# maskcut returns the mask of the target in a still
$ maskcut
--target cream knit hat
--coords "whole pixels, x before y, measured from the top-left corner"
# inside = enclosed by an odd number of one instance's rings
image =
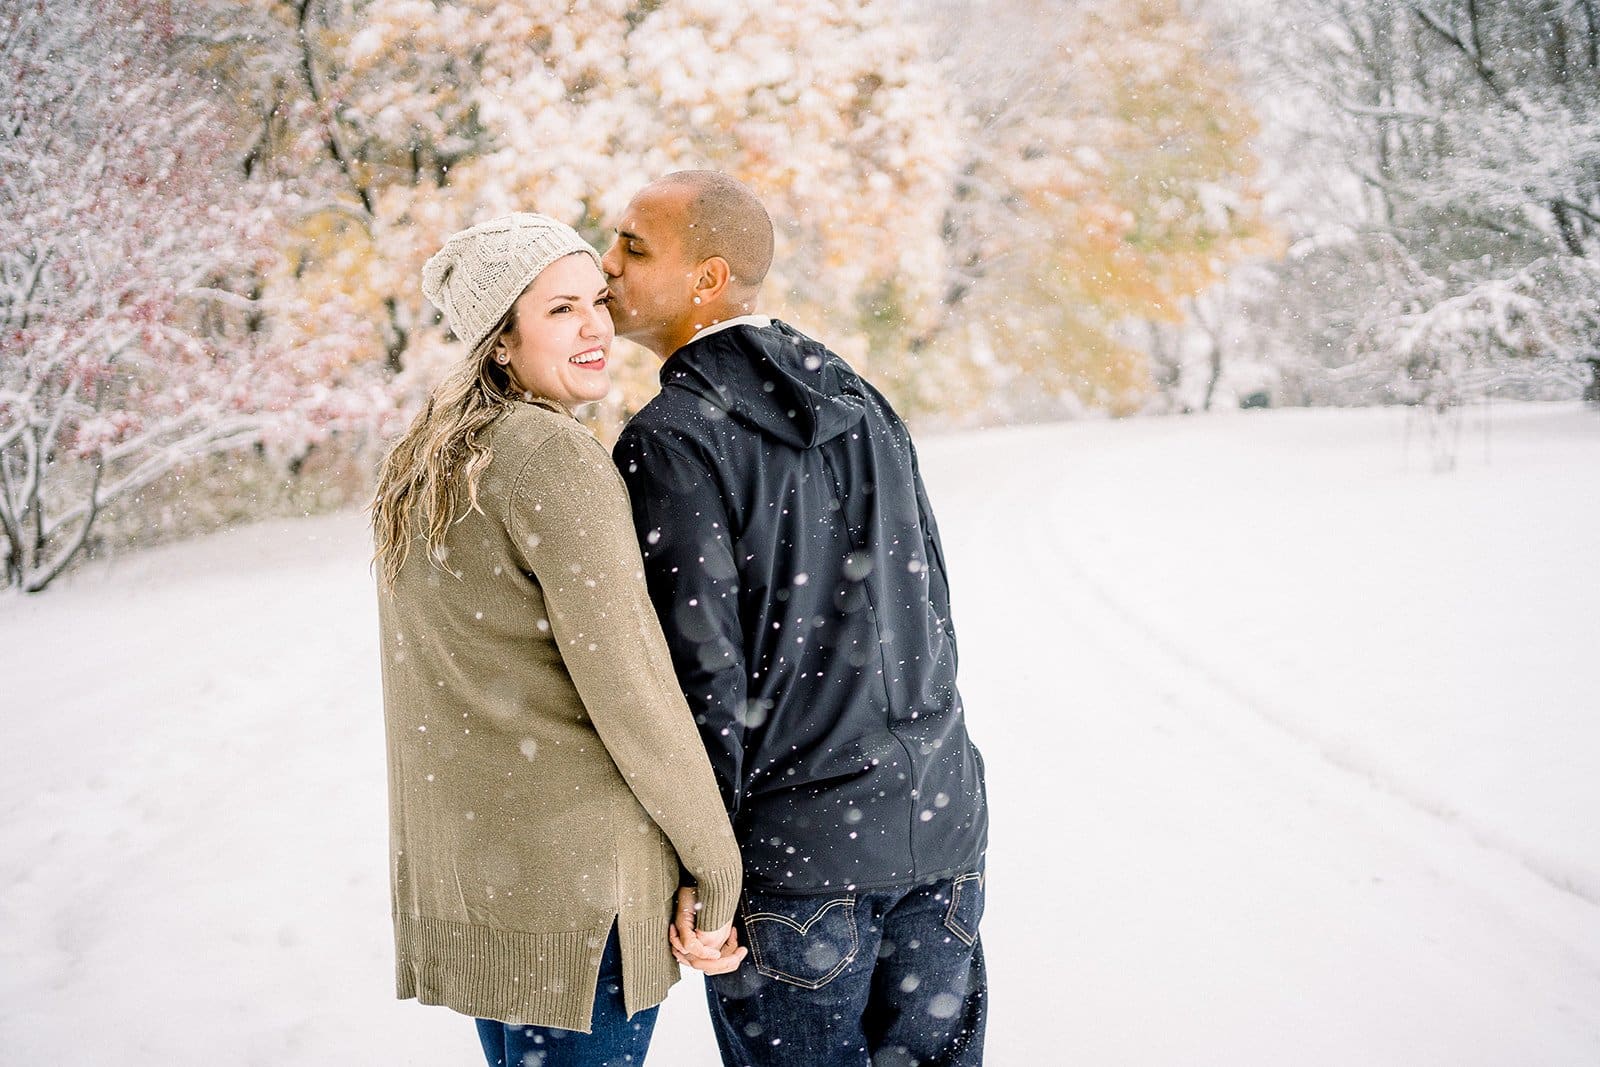
[[[423,266],[422,287],[425,297],[443,312],[453,332],[471,349],[489,333],[526,288],[548,265],[569,254],[586,252],[599,267],[600,256],[573,228],[547,216],[533,213],[511,213],[454,233]]]

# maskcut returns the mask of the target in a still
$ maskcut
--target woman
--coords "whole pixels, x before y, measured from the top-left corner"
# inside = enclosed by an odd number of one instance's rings
[[[435,391],[383,464],[373,510],[380,589],[383,683],[388,752],[397,995],[473,1015],[490,1065],[641,1063],[659,1004],[678,975],[673,955],[708,970],[735,968],[745,952],[728,936],[741,885],[740,859],[710,768],[677,683],[646,589],[624,488],[605,450],[570,412],[606,395],[612,326],[598,256],[573,229],[541,215],[518,213],[456,233],[424,267],[423,288],[471,354]],[[700,935],[669,939],[669,922],[681,866],[698,885]]]

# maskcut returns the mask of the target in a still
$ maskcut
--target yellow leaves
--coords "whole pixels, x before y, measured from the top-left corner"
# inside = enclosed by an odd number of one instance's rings
[[[977,276],[955,317],[994,335],[1008,362],[1098,408],[1132,411],[1151,379],[1137,350],[1120,340],[1127,320],[1177,320],[1184,300],[1215,282],[1231,261],[1271,251],[1277,242],[1263,218],[1259,191],[1252,187],[1254,122],[1236,96],[1233,73],[1208,49],[1203,32],[1170,0],[1092,0],[1053,20],[1024,0],[989,5],[992,17],[1008,14],[1032,31],[1024,64],[1031,74],[988,96],[981,82],[967,87],[981,118],[967,156],[973,184],[990,194],[971,207],[957,252]]]
[[[1150,381],[1136,350],[1118,340],[1128,319],[1168,319],[1241,256],[1270,253],[1275,244],[1251,181],[1253,122],[1199,29],[1172,0],[1095,0],[1073,5],[997,0],[981,4],[986,34],[960,37],[966,49],[942,64],[932,53],[930,30],[889,2],[819,0],[755,6],[718,0],[595,0],[560,6],[484,0],[388,0],[353,4],[316,31],[322,73],[350,172],[374,204],[366,217],[345,174],[313,156],[290,161],[338,203],[311,211],[285,236],[295,267],[283,281],[316,305],[359,316],[376,334],[394,322],[407,333],[406,366],[424,376],[456,354],[416,287],[422,261],[455,229],[509,210],[540,210],[575,224],[601,248],[630,195],[649,180],[679,167],[714,166],[742,178],[764,199],[777,225],[777,258],[761,307],[813,332],[887,381],[912,408],[981,410],[985,394],[1027,387],[1115,411],[1130,410]],[[601,420],[613,421],[655,392],[656,360],[620,342],[613,370],[622,398]],[[297,150],[324,151],[319,133],[302,135]]]
[[[266,279],[266,290],[279,303],[294,306],[296,314],[282,317],[281,327],[293,335],[309,337],[345,326],[352,314],[369,324],[362,333],[370,335],[384,318],[383,287],[371,285],[375,255],[372,241],[360,219],[345,211],[325,210],[305,214],[285,231],[281,272]],[[337,315],[323,311],[338,308]]]
[[[1120,415],[1135,412],[1151,387],[1151,376],[1144,355],[1116,337],[1113,320],[1096,314],[1094,304],[1060,300],[1060,289],[1021,277],[1015,282],[1020,301],[1030,302],[1040,313],[1016,318],[1002,316],[992,324],[994,345],[1005,354],[1008,371],[1045,397],[1074,398],[1089,407]]]

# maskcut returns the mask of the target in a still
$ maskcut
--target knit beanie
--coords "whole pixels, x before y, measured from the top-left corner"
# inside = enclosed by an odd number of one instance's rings
[[[454,334],[471,349],[489,333],[526,288],[547,266],[568,254],[586,252],[599,267],[600,256],[573,228],[545,215],[520,212],[501,216],[453,234],[423,266],[422,289],[427,299],[443,312]]]

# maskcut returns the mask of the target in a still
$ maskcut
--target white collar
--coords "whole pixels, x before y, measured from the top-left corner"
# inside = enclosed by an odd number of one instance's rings
[[[740,325],[748,325],[758,328],[765,328],[771,325],[772,321],[771,317],[757,314],[747,314],[724,320],[702,328],[694,335],[686,345],[717,332]]]

